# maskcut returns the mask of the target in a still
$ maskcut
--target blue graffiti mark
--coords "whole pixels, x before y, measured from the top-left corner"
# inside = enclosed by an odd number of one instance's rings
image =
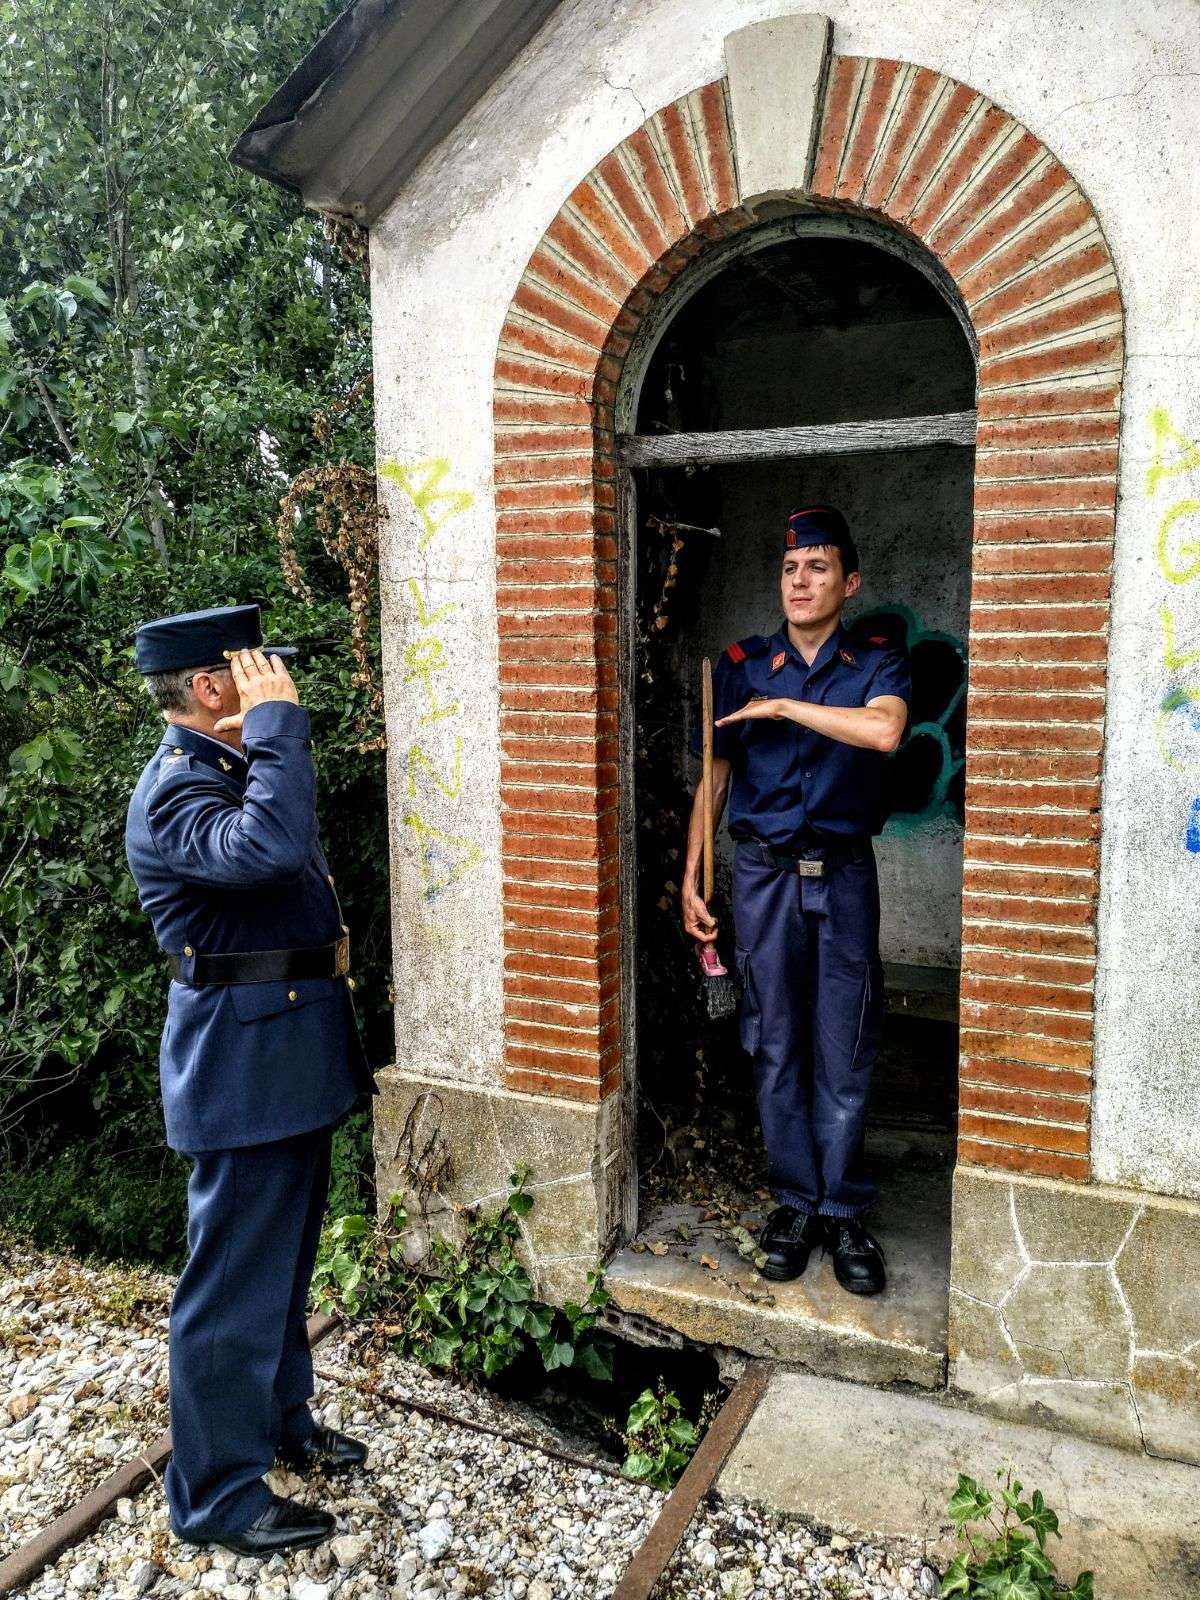
[[[911,724],[904,743],[889,764],[890,816],[885,829],[890,835],[913,833],[945,816],[964,821],[963,782],[965,771],[965,704],[967,692],[966,647],[962,640],[947,632],[925,628],[922,619],[906,605],[880,605],[855,620],[853,633],[869,635],[873,627],[903,646],[913,667],[913,709],[922,719]]]
[[[1191,853],[1200,855],[1200,797],[1192,801],[1185,837],[1186,848]]]

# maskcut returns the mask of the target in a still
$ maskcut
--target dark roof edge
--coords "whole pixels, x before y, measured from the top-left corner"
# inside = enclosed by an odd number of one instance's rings
[[[312,207],[370,224],[426,154],[456,126],[556,10],[560,0],[351,0],[236,140],[228,155],[235,165],[300,196]],[[381,183],[356,193],[353,178],[338,179],[324,170],[331,151],[343,150],[350,163],[335,163],[344,175],[354,164],[353,109],[375,103],[381,69],[386,70],[385,93],[394,85],[395,103],[401,105],[407,89],[405,70],[414,41],[424,51],[428,41],[421,27],[429,16],[436,18],[432,38],[445,33],[444,67],[439,67],[432,116],[391,147],[395,154]],[[489,52],[485,68],[462,45],[465,25]]]

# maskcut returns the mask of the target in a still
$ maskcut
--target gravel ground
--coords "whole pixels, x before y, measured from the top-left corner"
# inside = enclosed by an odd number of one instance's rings
[[[171,1281],[156,1274],[116,1269],[95,1270],[68,1259],[49,1258],[0,1238],[0,1557],[20,1545],[141,1449],[167,1426],[166,1317]]]
[[[530,1407],[469,1391],[354,1337],[334,1335],[316,1351],[319,1419],[369,1440],[371,1451],[365,1470],[330,1480],[271,1474],[276,1491],[326,1506],[338,1517],[336,1538],[316,1550],[263,1563],[185,1544],[170,1535],[160,1488],[151,1486],[33,1582],[28,1600],[171,1600],[194,1591],[205,1600],[426,1600],[483,1594],[497,1600],[602,1600],[610,1594],[664,1502],[662,1493],[627,1482],[583,1441],[564,1435]],[[151,1275],[90,1269],[0,1244],[0,1553],[24,1541],[165,1426],[165,1311],[170,1284]],[[656,1593],[656,1600],[747,1600],[799,1596],[822,1600],[898,1600],[937,1593],[936,1579],[914,1550],[872,1547],[822,1535],[793,1518],[709,1497]],[[473,1429],[414,1410],[416,1402],[440,1407],[478,1425]]]

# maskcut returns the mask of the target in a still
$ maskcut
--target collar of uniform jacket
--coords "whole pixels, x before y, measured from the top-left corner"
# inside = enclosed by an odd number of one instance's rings
[[[196,761],[240,783],[244,783],[248,772],[248,763],[244,754],[230,746],[195,729],[173,723],[167,728],[161,748],[165,758],[186,752]]]
[[[849,643],[847,632],[840,622],[832,634],[824,641],[810,666],[789,639],[786,620],[768,643],[770,662],[769,675],[773,677],[790,661],[808,675],[815,674],[836,658],[844,665],[854,668],[859,666],[857,655]]]

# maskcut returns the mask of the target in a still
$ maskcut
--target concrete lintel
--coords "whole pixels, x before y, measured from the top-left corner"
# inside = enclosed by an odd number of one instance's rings
[[[811,13],[780,16],[744,27],[726,36],[725,52],[731,107],[732,134],[742,203],[772,195],[803,193],[809,189],[832,43],[832,22],[826,15]]]

